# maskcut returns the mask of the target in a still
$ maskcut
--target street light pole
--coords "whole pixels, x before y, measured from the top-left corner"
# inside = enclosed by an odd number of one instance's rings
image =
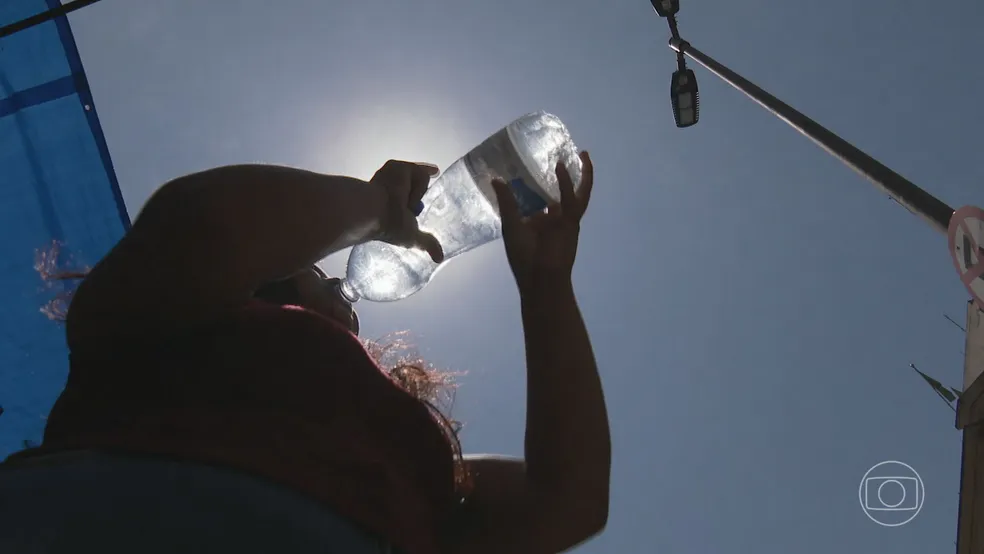
[[[946,236],[954,209],[811,119],[692,46],[689,42],[674,35],[670,40],[670,47],[679,54],[686,55],[759,104],[873,183],[876,187],[904,207],[924,220],[936,230]]]
[[[947,236],[954,210],[949,206],[819,124],[697,49],[680,37],[673,13],[666,15],[660,14],[669,20],[671,31],[670,47],[677,53],[678,66],[682,68],[684,57],[689,57],[756,102],[870,181],[880,190],[911,212],[919,216],[937,231]],[[958,402],[956,427],[964,431],[963,440],[959,502],[957,554],[981,554],[984,550],[984,506],[976,501],[984,497],[984,400],[984,345],[984,312],[972,302],[967,303],[967,331],[965,349],[964,390]],[[680,126],[679,100],[676,89],[671,89],[674,116]],[[664,3],[671,4],[670,0],[651,0],[659,13]]]

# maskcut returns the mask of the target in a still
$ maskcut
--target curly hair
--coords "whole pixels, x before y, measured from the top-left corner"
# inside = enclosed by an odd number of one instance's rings
[[[91,268],[66,269],[64,265],[70,265],[63,259],[61,243],[54,241],[48,248],[35,250],[34,268],[40,277],[45,287],[49,289],[58,288],[55,296],[40,308],[41,312],[53,321],[63,322],[67,315],[68,307],[77,284],[87,275]]]
[[[424,360],[416,351],[407,339],[409,332],[403,331],[387,335],[380,339],[362,341],[368,353],[380,367],[387,368],[388,375],[402,388],[427,406],[450,444],[454,458],[454,478],[456,490],[462,498],[470,491],[472,483],[465,464],[459,436],[462,426],[461,422],[450,417],[453,411],[457,386],[455,378],[462,373],[444,371],[436,368]]]
[[[380,368],[399,386],[427,406],[451,447],[454,460],[454,483],[458,498],[463,499],[471,489],[472,483],[465,464],[459,436],[463,424],[451,417],[457,387],[455,379],[460,373],[439,370],[419,356],[407,338],[410,333],[403,331],[390,334],[378,339],[361,339],[367,352]],[[54,242],[46,249],[36,251],[34,267],[47,288],[58,289],[52,299],[39,309],[42,313],[53,321],[64,322],[74,292],[79,282],[87,276],[91,268],[87,267],[66,269],[60,243]],[[279,282],[263,286],[256,296],[287,304],[297,303],[296,292]]]

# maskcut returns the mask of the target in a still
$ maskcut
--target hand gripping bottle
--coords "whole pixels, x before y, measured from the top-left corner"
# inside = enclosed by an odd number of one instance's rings
[[[555,170],[558,161],[566,165],[576,186],[580,185],[581,165],[577,150],[565,126],[555,115],[537,111],[514,121],[455,162],[432,183],[422,200],[423,206],[418,218],[419,228],[436,236],[444,249],[445,261],[440,264],[434,263],[426,252],[373,241],[354,247],[348,259],[346,276],[340,285],[341,292],[352,303],[362,298],[378,302],[396,301],[405,298],[422,289],[451,258],[501,237],[501,225],[495,193],[490,182],[497,176],[509,184],[524,215],[530,215],[543,210],[549,203],[560,202],[560,193]]]

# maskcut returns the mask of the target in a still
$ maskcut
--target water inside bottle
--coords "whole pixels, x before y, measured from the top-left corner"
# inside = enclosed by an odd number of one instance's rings
[[[423,198],[424,207],[418,219],[422,230],[435,235],[443,247],[446,260],[501,236],[501,223],[496,210],[477,185],[475,176],[465,159],[460,159],[453,164],[432,184]],[[443,264],[435,264],[426,252],[398,247],[377,240],[354,248],[348,262],[348,278],[341,286],[341,291],[351,302],[363,297],[373,301],[391,301],[406,297],[422,288],[433,276]]]
[[[501,237],[501,224],[491,181],[496,176],[508,181],[525,216],[543,209],[548,200],[556,201],[560,199],[559,187],[554,170],[557,161],[565,162],[575,183],[580,181],[581,166],[576,148],[563,124],[556,116],[539,112],[519,119],[493,135],[447,169],[432,185],[423,198],[423,210],[418,219],[421,230],[434,234],[443,246],[446,260]],[[422,289],[443,265],[434,263],[424,251],[397,247],[381,242],[370,242],[354,248],[349,258],[347,276],[340,290],[352,302],[362,298],[382,302],[402,299]]]

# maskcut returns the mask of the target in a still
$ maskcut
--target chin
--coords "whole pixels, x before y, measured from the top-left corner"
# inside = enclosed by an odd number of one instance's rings
[[[318,311],[319,314],[329,319],[353,333],[358,336],[359,332],[359,321],[357,316],[354,311],[350,316],[341,317],[336,313],[326,313]]]

